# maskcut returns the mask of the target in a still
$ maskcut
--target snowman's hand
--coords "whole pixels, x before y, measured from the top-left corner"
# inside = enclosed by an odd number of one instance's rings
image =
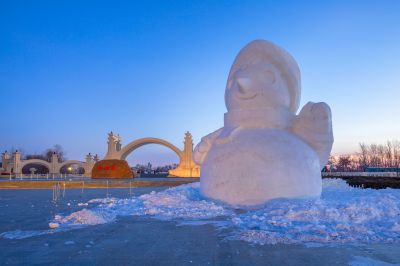
[[[224,128],[221,128],[216,131],[208,135],[203,137],[200,142],[196,146],[193,153],[193,159],[196,164],[201,165],[203,162],[205,158],[215,141],[221,133],[223,129]]]
[[[236,127],[232,128],[224,127],[224,130],[223,130],[215,141],[215,143],[220,144],[225,144],[231,142],[234,138],[242,129],[242,127]]]
[[[315,150],[318,154],[321,168],[322,169],[325,165],[328,160],[332,147],[334,138],[333,137],[331,112],[330,108],[327,104],[322,102],[316,103],[308,102],[302,109],[299,114],[293,121],[292,128],[292,132],[299,136]]]

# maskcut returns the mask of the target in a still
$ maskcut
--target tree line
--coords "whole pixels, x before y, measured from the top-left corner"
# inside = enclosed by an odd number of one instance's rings
[[[328,162],[327,169],[329,171],[365,171],[367,167],[386,168],[400,168],[400,141],[397,140],[387,141],[387,142],[383,144],[375,144],[359,143],[359,149],[356,153],[348,155],[335,156],[331,156]]]
[[[27,154],[21,157],[26,160],[33,159],[39,159],[44,160],[50,162],[53,154],[55,154],[54,153],[58,155],[58,161],[61,162],[65,161],[66,159],[66,154],[62,146],[58,144],[57,144],[50,148],[46,149],[46,150],[39,154]]]

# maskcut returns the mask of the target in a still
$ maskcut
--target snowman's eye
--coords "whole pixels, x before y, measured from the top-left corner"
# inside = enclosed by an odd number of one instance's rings
[[[262,74],[262,80],[266,83],[270,84],[274,84],[276,80],[276,78],[275,73],[269,70],[265,71],[263,71]]]

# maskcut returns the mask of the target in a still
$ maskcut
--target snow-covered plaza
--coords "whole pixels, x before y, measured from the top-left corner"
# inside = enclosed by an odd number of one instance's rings
[[[332,265],[334,263],[356,265],[394,263],[400,263],[400,190],[390,189],[375,190],[349,187],[342,179],[324,179],[322,197],[317,200],[274,200],[257,209],[234,208],[202,197],[199,190],[199,182],[172,188],[109,189],[108,193],[103,189],[82,190],[69,188],[57,201],[53,201],[50,189],[45,193],[41,190],[4,190],[0,203],[0,217],[1,225],[0,242],[4,249],[0,264],[15,263],[28,263],[33,260],[38,263],[53,263],[62,259],[67,264],[96,263],[125,263],[129,262],[166,264],[244,264],[260,264],[271,263]],[[112,250],[113,255],[103,253],[103,249]]]

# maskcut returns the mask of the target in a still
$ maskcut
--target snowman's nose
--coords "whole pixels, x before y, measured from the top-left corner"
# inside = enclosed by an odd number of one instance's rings
[[[239,92],[245,94],[251,91],[251,80],[248,78],[237,78],[237,81]]]

